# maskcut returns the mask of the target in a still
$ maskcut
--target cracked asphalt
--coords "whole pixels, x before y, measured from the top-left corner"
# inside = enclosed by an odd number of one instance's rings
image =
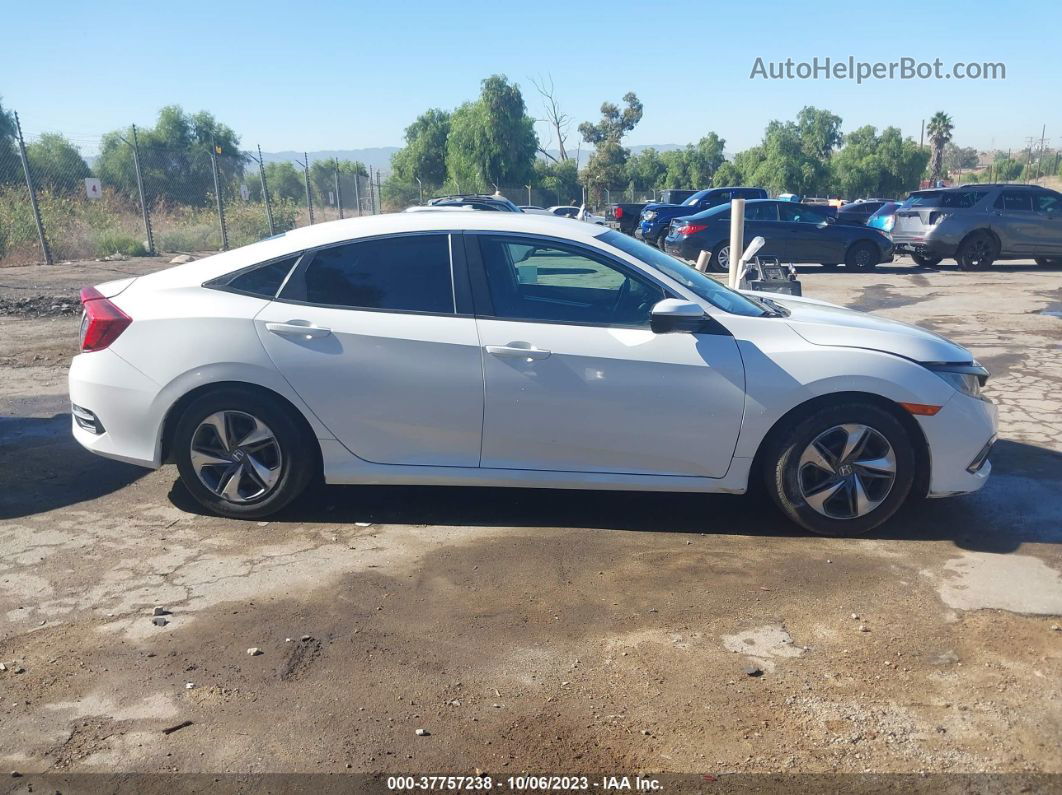
[[[753,497],[390,487],[332,487],[316,490],[270,522],[240,522],[197,514],[170,466],[154,473],[91,456],[72,442],[64,377],[75,345],[78,318],[62,309],[80,285],[158,267],[157,260],[5,269],[0,272],[0,659],[0,766],[25,773],[136,772],[605,772],[1062,772],[1062,399],[1062,272],[1019,263],[974,273],[914,268],[901,262],[869,274],[803,272],[804,294],[929,327],[966,345],[993,373],[987,392],[1000,405],[1002,429],[991,481],[979,495],[914,504],[866,539],[810,538]],[[158,625],[151,620],[156,605],[168,611]]]

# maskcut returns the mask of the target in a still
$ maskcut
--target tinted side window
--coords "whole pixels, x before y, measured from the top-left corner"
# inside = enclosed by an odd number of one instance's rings
[[[780,219],[788,222],[811,223],[817,224],[826,222],[825,215],[804,205],[795,203],[779,205]]]
[[[1051,193],[1043,193],[1035,195],[1034,209],[1039,212],[1054,214],[1062,212],[1062,196]]]
[[[220,280],[216,280],[211,284],[219,286],[224,286],[237,291],[265,298],[273,298],[281,286],[288,274],[298,261],[300,254],[291,257],[271,262]]]
[[[576,249],[545,241],[538,243],[529,239],[511,239],[484,234],[480,239],[480,250],[494,316],[499,318],[587,324],[649,326],[651,307],[665,297],[662,288],[623,269]]]
[[[994,205],[997,209],[1001,209],[1007,211],[1019,211],[1032,212],[1032,194],[1028,191],[1004,190],[997,199]]]
[[[454,303],[448,235],[433,234],[384,238],[341,245],[317,251],[303,273],[302,283],[285,288],[283,297],[318,304],[356,308],[443,313],[454,313]]]
[[[745,209],[745,219],[757,221],[778,221],[778,211],[775,204],[769,203],[756,203],[754,204],[746,204]]]

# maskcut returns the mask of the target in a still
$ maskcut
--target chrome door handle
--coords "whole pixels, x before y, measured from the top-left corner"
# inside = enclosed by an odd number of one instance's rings
[[[501,346],[489,345],[485,346],[485,350],[492,355],[503,358],[522,358],[526,360],[540,360],[548,358],[551,354],[551,351],[535,347],[527,343],[510,343],[509,345]]]
[[[332,333],[330,328],[313,325],[302,321],[293,321],[287,323],[267,322],[265,325],[268,331],[280,336],[299,337],[306,339],[315,339],[329,336]]]

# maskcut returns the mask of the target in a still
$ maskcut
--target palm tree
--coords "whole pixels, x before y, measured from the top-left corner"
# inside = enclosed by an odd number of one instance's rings
[[[937,112],[931,117],[926,130],[933,149],[931,164],[931,181],[934,185],[941,177],[943,170],[944,147],[952,140],[953,124],[951,117],[943,112]]]

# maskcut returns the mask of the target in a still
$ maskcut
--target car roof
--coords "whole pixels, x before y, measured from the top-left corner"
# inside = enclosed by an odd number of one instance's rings
[[[606,227],[551,215],[485,212],[468,210],[455,212],[403,212],[359,217],[320,223],[295,229],[255,243],[141,277],[163,286],[167,284],[190,286],[259,263],[292,255],[310,249],[375,236],[417,232],[441,232],[482,231],[553,236],[580,242],[589,242],[610,230]]]

